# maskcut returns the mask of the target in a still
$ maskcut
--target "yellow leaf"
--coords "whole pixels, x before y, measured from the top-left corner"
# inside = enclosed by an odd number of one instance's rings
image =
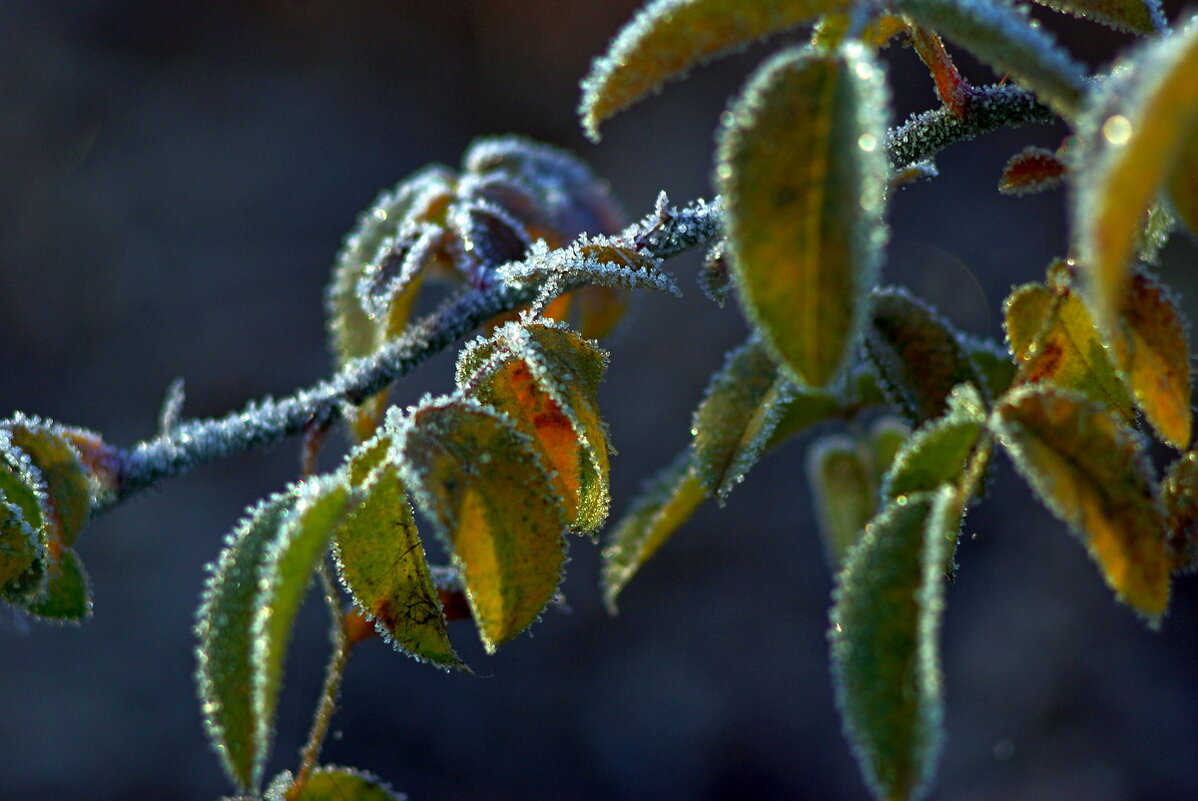
[[[682,76],[693,66],[771,34],[778,33],[813,20],[819,15],[848,8],[848,0],[655,0],[643,8],[620,32],[610,45],[606,55],[595,60],[582,84],[583,92],[579,112],[586,134],[594,141],[599,140],[598,125],[671,79]]]
[[[490,653],[528,627],[555,596],[565,559],[564,520],[549,479],[530,441],[502,415],[469,399],[446,398],[425,400],[404,420],[394,413],[388,424],[394,428],[403,479],[418,505],[444,535],[464,578],[469,604],[485,647]]]
[[[1086,168],[1078,170],[1073,215],[1077,247],[1097,321],[1104,330],[1114,328],[1130,278],[1135,242],[1144,217],[1181,155],[1198,134],[1198,29],[1194,21],[1181,30],[1153,42],[1107,81],[1107,91],[1097,91],[1080,127],[1089,150],[1077,159]]]
[[[1105,408],[1070,392],[1043,385],[1023,387],[1012,391],[993,411],[990,424],[1023,476],[1047,507],[1079,534],[1116,595],[1156,625],[1168,605],[1171,563],[1165,547],[1165,522],[1148,466],[1135,432]]]
[[[1191,404],[1191,376],[1187,326],[1176,301],[1166,288],[1141,268],[1132,273],[1119,321],[1118,335],[1113,338],[1115,357],[1147,419],[1165,442],[1180,450],[1188,447],[1191,439],[1192,413]]]
[[[739,299],[767,345],[790,376],[803,386],[822,387],[840,376],[856,345],[866,309],[865,295],[876,276],[886,235],[883,212],[889,170],[883,150],[888,99],[881,65],[860,45],[850,44],[831,54],[809,48],[787,50],[762,65],[727,115],[719,137],[718,183],[727,203],[729,244]]]

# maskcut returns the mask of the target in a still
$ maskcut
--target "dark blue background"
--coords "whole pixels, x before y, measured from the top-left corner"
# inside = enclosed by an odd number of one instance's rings
[[[644,214],[661,188],[678,200],[709,195],[711,135],[723,106],[768,47],[713,66],[609,123],[602,146],[584,144],[575,121],[576,83],[635,3],[559,3],[552,0],[201,2],[3,0],[0,4],[0,418],[17,409],[97,429],[121,445],[152,434],[163,390],[175,375],[187,379],[187,415],[218,415],[262,394],[284,394],[328,371],[320,295],[341,236],[378,191],[429,160],[454,164],[472,136],[517,131],[577,150],[608,178],[632,215]],[[325,759],[376,771],[417,801],[461,799],[866,799],[833,710],[824,636],[831,583],[809,505],[801,447],[791,446],[761,465],[722,510],[706,507],[631,585],[614,620],[599,607],[597,547],[577,541],[564,588],[573,612],[554,613],[495,657],[484,657],[468,625],[454,636],[479,676],[445,675],[370,642],[354,656]],[[1182,578],[1162,633],[1151,633],[1113,599],[1081,546],[1041,509],[1003,464],[994,493],[970,515],[944,627],[948,738],[934,799],[1172,800],[1198,795],[1198,674],[1193,664],[1198,617],[1194,581]],[[246,505],[295,477],[298,447],[293,443],[198,470],[94,521],[79,545],[95,586],[96,617],[81,628],[27,627],[7,614],[0,618],[0,797],[7,801],[213,799],[230,789],[204,739],[194,695],[191,622],[207,563]],[[1040,127],[996,134],[941,155],[942,178],[896,195],[887,274],[937,303],[962,328],[1000,336],[1000,303],[1011,283],[1036,279],[1064,247],[1063,194],[1004,198],[993,189],[1005,159],[1029,142],[1055,147],[1064,129]],[[619,454],[612,465],[617,514],[642,480],[686,444],[689,417],[710,373],[746,331],[737,310],[714,308],[693,285],[694,256],[674,261],[686,298],[645,297],[617,342],[602,400]],[[295,642],[271,772],[294,766],[325,660],[323,609],[310,602]],[[931,83],[910,49],[888,50],[902,114],[934,104]],[[1071,44],[1097,66],[1125,39],[1085,22],[1065,22]],[[451,388],[452,354],[421,368],[395,392],[401,402]],[[1169,247],[1162,273],[1189,298],[1194,247],[1182,238]],[[990,71],[961,59],[978,82]]]

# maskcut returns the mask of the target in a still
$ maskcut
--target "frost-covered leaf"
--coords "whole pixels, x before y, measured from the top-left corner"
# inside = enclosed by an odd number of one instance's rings
[[[840,45],[845,39],[854,22],[852,11],[837,13],[829,13],[821,16],[813,29],[811,43],[818,47],[830,49]],[[908,29],[907,23],[899,17],[892,14],[883,13],[878,15],[855,36],[857,40],[875,49],[881,49],[890,44],[894,37]]]
[[[965,49],[999,73],[1009,73],[1038,96],[1040,100],[1068,119],[1075,113],[1086,91],[1086,69],[1071,57],[1045,29],[1033,24],[1026,14],[1004,0],[896,0],[892,6],[920,25],[933,30]]]
[[[807,455],[807,474],[820,532],[830,564],[834,567],[839,567],[865,527],[877,511],[878,497],[876,476],[869,455],[858,441],[845,436],[828,436],[812,444]]]
[[[276,531],[263,551],[251,631],[252,708],[254,732],[255,775],[259,774],[273,739],[278,696],[281,689],[284,664],[296,616],[318,565],[326,552],[335,529],[344,517],[350,502],[350,491],[335,475],[318,479],[309,479],[296,487],[288,511],[280,520]]]
[[[18,504],[9,502],[5,492],[6,478],[10,477],[4,466],[0,465],[0,590],[4,589],[11,580],[15,579],[33,567],[35,560],[39,559],[41,547],[36,530],[27,522],[24,511]]]
[[[909,422],[917,424],[940,416],[946,411],[951,390],[963,382],[979,382],[957,331],[932,308],[900,288],[883,288],[871,293],[869,315],[865,333],[866,352],[874,366],[886,397]]]
[[[726,300],[731,287],[731,278],[729,261],[725,252],[727,244],[726,240],[720,239],[708,251],[698,277],[698,281],[701,289],[706,296],[722,308]]]
[[[1070,526],[1082,539],[1115,593],[1155,625],[1166,609],[1169,593],[1170,564],[1165,545],[1165,524],[1147,461],[1136,433],[1104,407],[1075,394],[1046,385],[1033,385],[1014,390],[996,407],[989,421],[992,429],[1034,491],[1051,511]]]
[[[1054,291],[1041,284],[1027,284],[1016,289],[1004,304],[1005,325],[1010,349],[1019,366],[1017,383],[1048,383],[1076,391],[1117,411],[1126,419],[1131,419],[1133,402],[1103,343],[1086,306],[1077,295],[1064,288]]]
[[[24,608],[29,614],[42,620],[64,623],[80,623],[90,617],[92,612],[92,599],[89,581],[81,561],[73,549],[67,548],[60,554],[49,559],[45,565],[46,585],[38,599]]]
[[[692,425],[694,457],[693,469],[708,492],[716,494],[722,503],[761,455],[789,403],[798,393],[789,380],[780,375],[776,363],[757,338],[753,338],[729,353],[723,366],[712,378],[703,401],[695,412]]]
[[[918,493],[893,500],[866,528],[859,543],[850,552],[835,589],[829,636],[834,686],[843,725],[868,783],[878,801],[913,801],[922,798],[936,766],[941,747],[943,710],[938,636],[944,601],[944,581],[941,571],[947,547],[959,527],[959,510],[951,487],[932,493]]]
[[[999,192],[1014,196],[1040,192],[1059,187],[1066,171],[1066,165],[1055,152],[1042,147],[1030,146],[1010,158],[1005,166],[998,185]]]
[[[980,394],[971,385],[964,385],[954,390],[953,404],[946,415],[926,423],[913,433],[897,454],[883,484],[882,495],[889,500],[919,492],[933,492],[946,483],[958,489],[964,483],[970,464],[986,429],[986,410]]]
[[[638,12],[613,40],[604,56],[596,59],[582,85],[583,94],[579,111],[584,130],[593,141],[599,140],[598,125],[671,79],[682,76],[693,66],[771,34],[778,33],[810,21],[823,14],[848,9],[849,0],[654,0]]]
[[[522,283],[532,281],[546,281],[552,290],[571,282],[584,282],[610,287],[622,287],[660,291],[676,295],[680,293],[674,278],[660,267],[662,261],[640,251],[621,240],[603,236],[591,237],[583,236],[570,247],[551,251],[543,241],[536,242],[524,260],[503,265],[495,271],[500,279],[510,283]]]
[[[687,521],[707,496],[702,484],[692,468],[692,454],[689,448],[647,482],[623,518],[613,526],[603,553],[602,585],[606,604],[612,614],[616,613],[616,600],[621,591],[649,558],[665,543],[678,527]]]
[[[233,530],[206,584],[197,617],[196,634],[199,640],[197,678],[198,690],[208,735],[230,778],[243,789],[254,790],[261,783],[264,755],[257,737],[258,725],[255,707],[254,623],[258,610],[258,595],[264,564],[271,542],[294,502],[294,495],[287,491],[259,504]]]
[[[274,778],[267,789],[265,796],[266,801],[406,801],[406,796],[393,791],[388,784],[372,774],[352,768],[328,765],[316,768],[308,777],[306,782],[298,794],[289,797],[288,793],[294,782],[294,777],[290,771],[285,771]]]
[[[1122,307],[1130,274],[1137,234],[1150,207],[1198,133],[1198,34],[1198,22],[1192,21],[1176,33],[1153,40],[1106,82],[1106,89],[1093,92],[1090,106],[1078,129],[1088,144],[1077,158],[1077,186],[1073,196],[1073,225],[1076,246],[1097,320],[1104,329],[1111,327]]]
[[[553,486],[565,503],[565,517],[571,529],[588,534],[597,530],[605,521],[610,504],[607,430],[598,410],[597,393],[607,365],[607,353],[562,324],[529,321],[510,323],[496,330],[490,338],[473,342],[460,355],[457,368],[458,388],[508,416],[537,446],[547,466],[553,471]]]
[[[418,659],[448,668],[462,665],[451,644],[437,589],[433,582],[424,549],[398,468],[389,462],[391,441],[389,437],[377,436],[354,451],[348,465],[348,478],[363,500],[335,530],[334,551],[340,577],[351,596],[382,636],[398,649]]]
[[[728,238],[739,299],[751,321],[782,366],[803,386],[825,386],[841,375],[855,348],[865,312],[865,294],[874,283],[887,233],[883,219],[889,170],[884,151],[889,100],[881,65],[862,46],[851,43],[830,54],[810,48],[786,50],[760,67],[728,114],[719,135],[717,178],[726,201]]]
[[[452,548],[454,563],[460,566],[473,616],[485,648],[491,652],[520,633],[537,618],[556,592],[565,558],[565,522],[549,478],[531,442],[504,416],[470,399],[441,398],[425,400],[404,419],[394,412],[389,424],[395,429],[395,448],[405,486]]]
[[[1113,341],[1115,360],[1149,422],[1165,442],[1181,450],[1190,444],[1192,423],[1191,380],[1188,327],[1176,299],[1166,287],[1139,267],[1132,273]]]
[[[1134,250],[1145,264],[1158,265],[1160,253],[1177,227],[1177,220],[1164,202],[1158,200],[1148,211],[1134,241]]]
[[[1035,0],[1036,2],[1060,12],[1091,20],[1125,32],[1147,34],[1164,31],[1167,26],[1159,0]]]
[[[1198,453],[1192,451],[1184,454],[1171,464],[1162,482],[1161,495],[1166,514],[1167,528],[1167,542],[1173,570],[1190,572],[1198,568]]]
[[[25,453],[44,482],[50,520],[44,521],[55,528],[63,546],[72,546],[90,514],[92,493],[88,470],[80,463],[78,452],[67,437],[64,429],[56,424],[19,415],[0,424],[8,433],[10,445]]]

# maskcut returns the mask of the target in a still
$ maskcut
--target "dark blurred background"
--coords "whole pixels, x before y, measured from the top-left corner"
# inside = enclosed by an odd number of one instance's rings
[[[584,144],[575,120],[578,79],[636,5],[632,0],[577,4],[538,0],[386,1],[0,0],[0,418],[18,409],[97,429],[119,445],[152,435],[165,386],[177,375],[187,380],[186,415],[215,416],[265,394],[283,394],[328,372],[320,297],[340,238],[378,191],[430,160],[454,164],[472,136],[516,131],[576,150],[608,179],[632,216],[644,214],[661,188],[678,201],[710,194],[712,135],[719,113],[769,45],[714,65],[609,123],[601,146]],[[355,654],[324,760],[378,772],[413,799],[863,799],[868,797],[836,722],[824,638],[831,580],[814,525],[799,445],[763,462],[723,509],[705,508],[630,585],[616,619],[599,606],[597,547],[576,541],[564,589],[572,612],[556,612],[494,657],[484,656],[468,624],[454,638],[478,676],[440,674],[372,641]],[[1167,800],[1197,797],[1198,595],[1193,579],[1180,579],[1163,631],[1153,634],[1111,596],[1081,546],[1041,509],[1003,463],[993,494],[970,515],[943,631],[949,735],[933,799]],[[203,737],[193,685],[192,618],[205,572],[244,507],[296,476],[298,446],[291,442],[179,478],[94,521],[80,542],[95,590],[96,617],[80,628],[47,627],[0,615],[0,799],[213,800],[230,789]],[[1010,284],[1035,279],[1064,248],[1063,194],[1007,198],[994,190],[1005,159],[1030,142],[1055,148],[1065,130],[1043,126],[989,136],[941,154],[942,178],[897,193],[887,275],[931,299],[967,331],[1000,337],[1000,304]],[[602,401],[613,431],[615,512],[622,512],[640,482],[687,443],[690,415],[710,373],[746,331],[737,310],[715,308],[693,285],[694,255],[674,261],[686,298],[644,297],[616,342]],[[295,766],[325,659],[323,608],[310,600],[293,648],[271,773]],[[930,81],[910,49],[887,50],[900,115],[934,104]],[[1095,25],[1047,19],[1095,67],[1128,40]],[[1162,270],[1193,316],[1193,245],[1179,238],[1167,249]],[[427,364],[395,391],[400,402],[451,388],[452,354]],[[980,83],[991,73],[962,57],[961,66]]]

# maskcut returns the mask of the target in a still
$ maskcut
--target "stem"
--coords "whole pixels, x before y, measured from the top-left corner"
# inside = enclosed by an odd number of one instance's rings
[[[114,492],[97,505],[96,512],[104,511],[159,481],[254,448],[273,444],[300,432],[315,422],[336,421],[346,404],[358,404],[391,384],[424,361],[464,337],[488,319],[527,304],[537,296],[540,286],[528,284],[503,284],[465,291],[409,327],[403,336],[369,356],[350,363],[328,379],[279,400],[266,398],[224,417],[181,422],[165,432],[127,449],[105,446]],[[886,148],[893,167],[902,167],[926,160],[950,145],[1002,127],[1047,121],[1053,114],[1019,86],[986,86],[969,93],[964,119],[943,108],[915,116],[888,133]],[[681,209],[662,206],[625,230],[619,237],[648,256],[663,259],[715,240],[723,230],[723,205],[718,198],[712,204],[699,201]],[[580,287],[582,283],[563,283],[562,292]]]
[[[327,564],[322,562],[318,571],[331,616],[330,637],[332,648],[319,703],[314,718],[308,741],[301,753],[301,763],[294,780],[286,795],[287,801],[292,801],[298,797],[317,763],[322,745],[326,737],[332,716],[336,710],[336,703],[345,669],[352,647],[346,635],[346,628],[338,595]]]

